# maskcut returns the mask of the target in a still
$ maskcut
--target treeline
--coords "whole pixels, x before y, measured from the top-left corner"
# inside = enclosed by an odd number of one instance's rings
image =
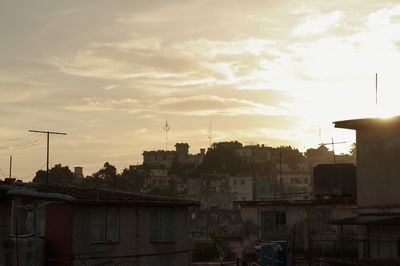
[[[144,186],[145,179],[148,172],[145,167],[128,168],[124,168],[121,173],[118,173],[116,167],[108,162],[106,162],[103,167],[91,175],[84,177],[77,177],[68,166],[62,166],[61,164],[57,164],[49,170],[48,181],[46,171],[42,170],[37,171],[33,181],[35,183],[62,185],[73,185],[85,188],[106,188],[137,192],[141,192]]]

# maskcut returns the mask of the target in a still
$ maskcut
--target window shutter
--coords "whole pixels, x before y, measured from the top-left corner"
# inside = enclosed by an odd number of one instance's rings
[[[107,235],[106,237],[108,241],[114,242],[118,242],[119,240],[119,208],[115,207],[111,207],[107,208]]]
[[[91,237],[92,241],[104,241],[105,239],[106,226],[105,221],[105,207],[100,207],[96,206],[91,208]]]
[[[160,211],[157,209],[153,209],[152,211],[151,209],[150,234],[150,240],[153,241],[159,241],[161,237],[160,236],[161,229],[160,226]]]
[[[164,212],[164,221],[163,225],[164,225],[163,231],[164,235],[163,240],[166,241],[172,241],[174,238],[174,231],[173,214],[173,210],[171,209],[165,209]]]

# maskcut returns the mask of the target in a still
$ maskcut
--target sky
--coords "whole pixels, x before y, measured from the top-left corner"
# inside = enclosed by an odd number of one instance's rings
[[[347,143],[335,146],[338,153],[347,151],[356,138],[353,131],[334,128],[332,121],[365,117],[388,116],[399,114],[397,101],[400,63],[400,2],[363,0],[343,1],[321,1],[169,0],[121,0],[117,1],[89,0],[81,1],[55,0],[0,0],[0,179],[9,174],[9,157],[13,156],[13,176],[25,180],[31,180],[37,170],[46,168],[46,134],[30,133],[30,129],[64,132],[68,135],[51,135],[50,140],[50,164],[62,163],[71,167],[82,166],[87,176],[98,170],[107,161],[116,166],[119,171],[130,165],[141,163],[143,150],[173,149],[176,142],[189,142],[191,153],[196,153],[214,142],[237,140],[244,144],[291,145],[302,151],[333,140]],[[375,104],[375,73],[378,73],[378,105]],[[164,128],[166,119],[170,127],[167,144]]]

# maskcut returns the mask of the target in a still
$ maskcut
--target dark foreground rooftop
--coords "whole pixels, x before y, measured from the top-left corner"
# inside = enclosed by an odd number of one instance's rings
[[[105,189],[83,188],[79,188],[71,186],[66,187],[62,186],[36,184],[28,183],[22,183],[14,185],[2,185],[0,182],[0,198],[4,198],[16,196],[26,198],[46,199],[48,200],[70,202],[74,204],[107,204],[130,205],[144,205],[167,206],[180,206],[184,207],[199,206],[197,201],[186,200],[178,198],[166,197],[134,193],[123,191]]]

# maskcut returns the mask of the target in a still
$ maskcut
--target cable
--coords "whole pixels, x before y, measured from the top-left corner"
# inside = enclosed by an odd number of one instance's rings
[[[17,150],[28,149],[36,146],[41,143],[43,143],[45,139],[43,138],[40,138],[32,140],[29,142],[27,142],[14,145],[0,147],[0,151],[1,149],[6,150],[13,150],[13,151]]]
[[[34,173],[24,177],[19,178],[23,180],[24,179],[31,178],[36,175],[37,171],[43,170],[43,169],[46,165],[46,163],[44,164],[39,168],[41,169],[39,169]]]
[[[22,148],[26,146],[30,146],[31,145],[36,144],[41,141],[43,141],[43,138],[37,137],[35,137],[29,140],[26,140],[22,142],[18,143],[10,144],[7,146],[0,146],[0,149],[9,149]]]
[[[10,141],[17,140],[25,138],[27,138],[34,135],[34,133],[29,133],[28,135],[21,137],[6,139],[2,141]]]
[[[6,176],[1,168],[0,167],[0,172],[5,179],[6,177]]]

